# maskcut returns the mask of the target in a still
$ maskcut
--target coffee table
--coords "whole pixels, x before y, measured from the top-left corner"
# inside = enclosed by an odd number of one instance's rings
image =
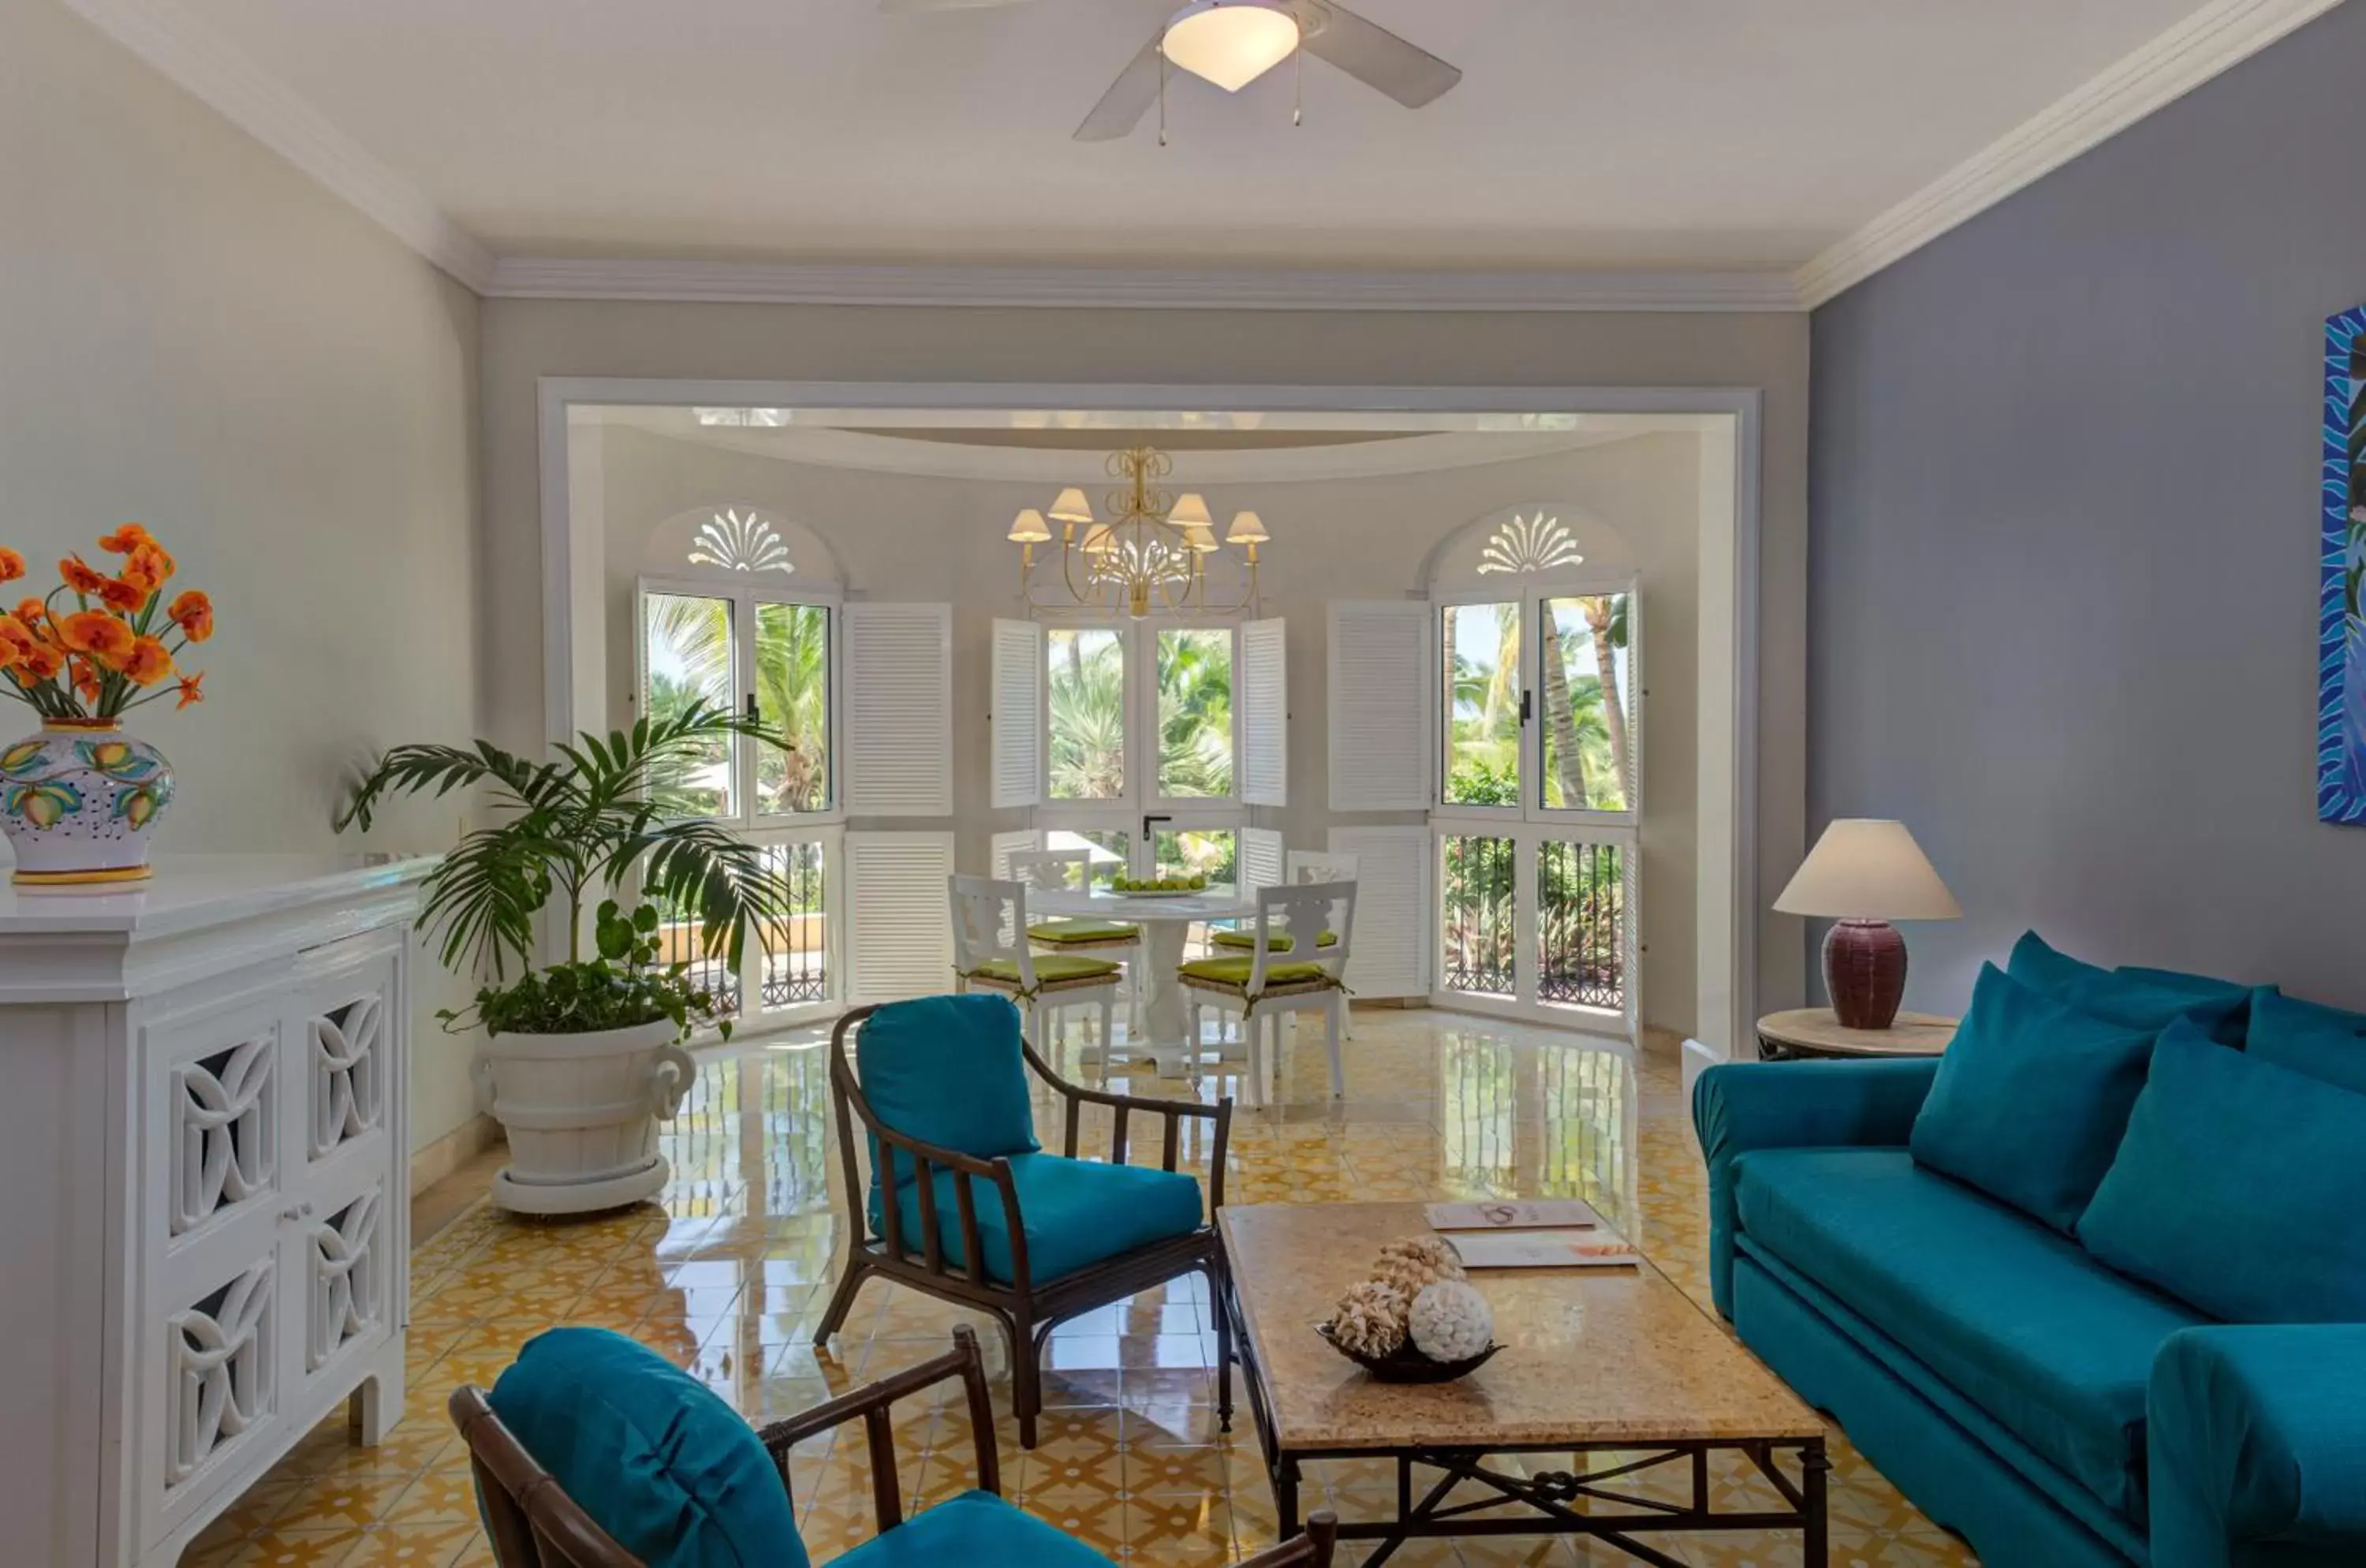
[[[1341,1537],[1384,1542],[1367,1563],[1380,1563],[1412,1537],[1572,1534],[1603,1540],[1644,1562],[1679,1568],[1679,1560],[1642,1538],[1673,1532],[1800,1529],[1807,1568],[1827,1564],[1825,1427],[1820,1418],[1655,1269],[1491,1270],[1474,1277],[1493,1308],[1499,1354],[1464,1380],[1436,1385],[1380,1384],[1329,1347],[1312,1329],[1386,1242],[1428,1229],[1419,1202],[1226,1206],[1218,1214],[1227,1263],[1226,1301],[1285,1540],[1300,1527],[1300,1467],[1308,1461],[1376,1457],[1395,1461],[1394,1517],[1342,1520]],[[1711,1508],[1709,1456],[1719,1450],[1741,1453],[1762,1473],[1787,1507],[1724,1513]],[[1667,1466],[1689,1481],[1684,1503],[1634,1493],[1619,1483]],[[1543,1452],[1573,1456],[1568,1471],[1491,1465],[1491,1456]],[[1467,1483],[1482,1495],[1448,1501]]]

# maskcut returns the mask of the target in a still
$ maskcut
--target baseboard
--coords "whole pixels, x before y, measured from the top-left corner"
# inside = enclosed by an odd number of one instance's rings
[[[478,1113],[447,1134],[417,1150],[411,1158],[410,1190],[413,1199],[444,1179],[482,1151],[501,1141],[501,1124],[489,1114]]]

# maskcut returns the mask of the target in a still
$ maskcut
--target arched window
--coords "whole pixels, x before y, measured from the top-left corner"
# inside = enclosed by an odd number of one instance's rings
[[[1634,550],[1616,528],[1581,508],[1541,502],[1502,509],[1457,528],[1429,556],[1421,585],[1431,601],[1437,680],[1434,830],[1437,858],[1439,990],[1459,1001],[1618,1015],[1633,1029],[1638,828],[1641,793],[1641,614]]]
[[[719,741],[652,784],[660,799],[679,813],[714,818],[765,849],[766,858],[789,884],[797,916],[752,944],[742,974],[730,974],[719,961],[700,960],[701,977],[739,1003],[753,987],[766,1012],[824,1004],[834,993],[829,964],[831,911],[828,896],[843,822],[839,761],[841,572],[828,546],[813,531],[753,505],[727,503],[690,509],[657,523],[645,542],[636,610],[639,678],[635,694],[638,713],[663,718],[700,703],[753,716],[770,734],[766,739]],[[693,957],[690,930],[668,926],[669,956]]]

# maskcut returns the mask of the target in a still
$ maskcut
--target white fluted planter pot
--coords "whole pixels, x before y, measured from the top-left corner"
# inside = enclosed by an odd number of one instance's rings
[[[619,1207],[656,1195],[670,1177],[669,1164],[657,1150],[657,1123],[674,1116],[697,1070],[690,1055],[674,1043],[675,1025],[663,1020],[625,1029],[559,1035],[505,1033],[490,1036],[479,1058],[478,1070],[490,1079],[493,1114],[506,1131],[512,1162],[492,1182],[490,1197],[501,1208],[530,1214],[583,1213]]]

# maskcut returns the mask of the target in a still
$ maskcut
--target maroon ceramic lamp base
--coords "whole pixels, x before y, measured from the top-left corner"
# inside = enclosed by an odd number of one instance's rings
[[[1822,947],[1827,990],[1839,1023],[1846,1029],[1886,1030],[1892,1024],[1900,1006],[1907,970],[1907,950],[1901,935],[1885,920],[1842,919],[1832,926]]]

